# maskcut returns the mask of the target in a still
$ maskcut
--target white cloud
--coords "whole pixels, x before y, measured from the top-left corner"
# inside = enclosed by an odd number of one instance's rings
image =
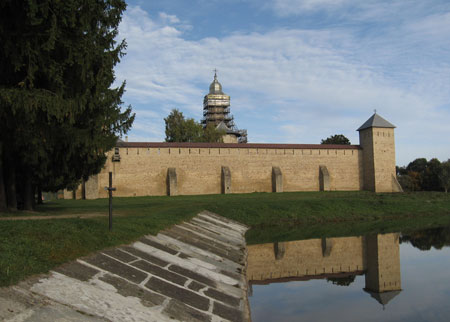
[[[180,20],[175,16],[177,15],[170,15],[164,12],[160,12],[159,15],[160,19],[165,23],[175,24],[180,22]]]
[[[300,29],[279,29],[264,33],[236,33],[223,38],[205,38],[197,40],[185,40],[182,28],[170,25],[179,21],[177,17],[161,12],[158,19],[152,20],[148,14],[138,7],[130,7],[124,16],[120,29],[120,37],[126,38],[128,45],[127,54],[116,70],[118,80],[127,79],[126,100],[140,110],[151,109],[153,114],[136,113],[135,136],[164,139],[164,116],[173,108],[180,108],[189,117],[200,119],[202,111],[202,100],[212,79],[212,69],[217,67],[224,91],[231,95],[233,112],[238,126],[249,129],[250,141],[319,143],[321,138],[341,132],[357,144],[356,128],[370,116],[374,108],[384,117],[398,126],[398,132],[416,143],[422,134],[419,129],[425,128],[430,140],[441,139],[450,120],[449,106],[450,96],[450,62],[439,57],[439,50],[450,50],[450,44],[431,44],[428,38],[448,36],[447,24],[448,14],[441,14],[439,19],[426,18],[400,25],[398,29],[385,32],[382,36],[359,37],[347,29],[304,30]],[[415,155],[409,148],[404,150],[398,145],[401,164],[421,155]],[[438,152],[433,155],[443,158],[450,155],[450,147]],[[328,2],[301,1],[303,6],[324,5]],[[423,56],[416,54],[422,52],[424,44],[428,45]],[[441,32],[434,31],[433,26],[441,26]],[[273,129],[273,133],[267,132],[267,128]]]
[[[424,18],[418,21],[410,23],[407,28],[417,36],[419,35],[424,38],[427,37],[432,37],[433,40],[436,40],[436,38],[444,40],[448,40],[448,37],[442,37],[444,36],[448,36],[450,32],[450,12],[446,12],[442,13],[439,13],[424,17]]]
[[[352,2],[352,0],[273,0],[270,5],[281,15],[288,15],[297,14],[304,11],[321,10],[329,10],[337,8]]]

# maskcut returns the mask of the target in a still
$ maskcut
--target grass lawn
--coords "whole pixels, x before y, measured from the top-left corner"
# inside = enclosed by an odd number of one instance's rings
[[[189,219],[200,211],[206,209],[248,225],[254,228],[247,233],[247,242],[254,243],[322,237],[357,235],[373,232],[389,232],[424,228],[450,224],[450,194],[431,193],[377,194],[367,192],[298,192],[278,194],[271,193],[162,197],[144,197],[114,198],[114,215],[113,232],[108,232],[108,217],[11,221],[0,221],[0,286],[11,285],[31,275],[45,272],[62,263],[104,248],[129,243],[146,234],[155,234],[159,231],[176,223]],[[35,213],[0,213],[0,217],[13,216],[55,216],[69,214],[83,214],[108,213],[108,199],[97,200],[59,200],[40,205]]]

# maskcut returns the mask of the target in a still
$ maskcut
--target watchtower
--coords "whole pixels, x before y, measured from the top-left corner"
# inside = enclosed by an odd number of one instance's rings
[[[402,190],[396,178],[395,148],[394,131],[395,126],[384,119],[375,112],[362,126],[357,129],[359,132],[360,145],[363,150],[363,185],[364,189],[376,192],[397,192]]]

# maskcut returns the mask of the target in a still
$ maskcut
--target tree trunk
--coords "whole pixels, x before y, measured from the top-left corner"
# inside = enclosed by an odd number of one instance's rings
[[[5,188],[4,181],[3,172],[2,147],[2,143],[0,143],[0,212],[3,212],[7,210],[7,204]]]
[[[6,184],[5,186],[6,190],[7,202],[8,210],[13,211],[17,211],[17,205],[16,184],[16,179],[15,166],[13,162],[8,162],[7,165],[7,171],[4,173],[6,177]]]
[[[31,193],[32,207],[34,211],[36,208],[36,185],[33,184],[32,187],[32,195]]]
[[[23,203],[23,210],[32,211],[33,209],[34,190],[33,189],[31,172],[28,168],[25,172],[25,176],[24,180],[22,193]]]
[[[76,200],[76,190],[75,188],[72,192],[72,199],[75,200]]]
[[[37,189],[37,203],[38,205],[43,204],[42,195],[42,190],[40,186],[38,186]]]
[[[86,190],[85,181],[83,178],[81,186],[81,199],[84,200],[86,199]]]

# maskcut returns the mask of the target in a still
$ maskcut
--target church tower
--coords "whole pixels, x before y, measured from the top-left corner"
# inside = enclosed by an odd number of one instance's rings
[[[203,106],[203,116],[202,123],[204,128],[211,124],[217,129],[225,132],[223,139],[223,143],[246,143],[247,135],[246,130],[238,130],[235,125],[233,116],[230,113],[230,96],[225,94],[222,90],[222,86],[217,79],[217,70],[215,70],[214,79],[209,88],[209,93],[204,97]]]
[[[395,126],[384,119],[375,112],[362,126],[357,129],[359,132],[360,145],[363,150],[363,182],[364,189],[376,192],[398,192],[402,190],[396,178],[395,148],[394,133]]]
[[[222,86],[219,82],[217,78],[217,74],[215,70],[214,79],[209,88],[209,93],[204,97],[203,106],[203,116],[202,123],[205,128],[208,124],[212,124],[217,127],[222,121],[230,130],[233,126],[234,128],[233,118],[230,114],[230,96],[226,95],[222,90]]]

